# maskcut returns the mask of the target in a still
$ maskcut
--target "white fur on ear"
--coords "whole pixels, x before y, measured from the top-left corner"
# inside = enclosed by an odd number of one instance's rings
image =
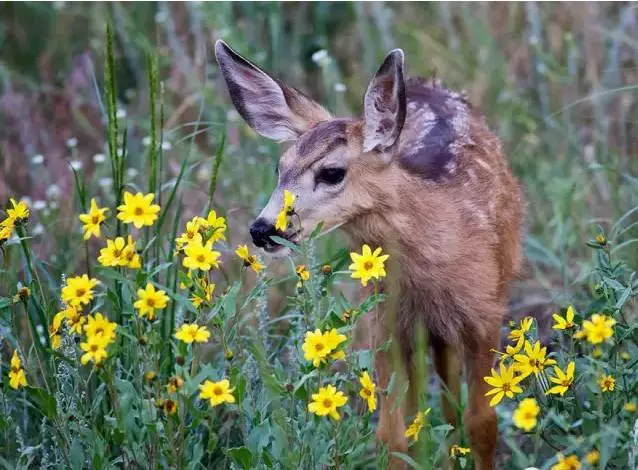
[[[263,136],[278,141],[287,141],[294,140],[320,120],[326,119],[331,115],[319,105],[295,89],[278,82],[258,67],[234,51],[222,40],[218,40],[215,45],[215,53],[217,61],[227,84],[231,99],[237,110],[250,126]]]
[[[403,73],[404,54],[401,49],[395,49],[388,54],[370,83],[364,98],[364,141],[363,148],[366,153],[375,149],[384,151],[392,147],[399,137],[405,121],[406,111],[405,81]]]

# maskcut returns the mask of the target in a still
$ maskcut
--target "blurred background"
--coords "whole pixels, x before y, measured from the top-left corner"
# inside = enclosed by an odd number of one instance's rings
[[[188,163],[180,197],[181,221],[205,210],[215,154],[226,135],[214,204],[230,221],[229,249],[247,240],[247,225],[264,204],[276,182],[275,165],[280,148],[251,132],[233,109],[213,56],[213,44],[219,37],[266,70],[312,95],[336,114],[359,115],[369,78],[387,52],[396,46],[405,49],[408,75],[439,76],[448,87],[465,89],[504,144],[513,169],[524,184],[527,197],[526,269],[512,307],[524,311],[575,293],[571,286],[587,277],[592,254],[585,244],[603,229],[613,241],[617,255],[635,268],[638,255],[638,9],[632,3],[383,3],[275,3],[70,3],[0,3],[0,200],[3,205],[9,196],[28,197],[35,214],[32,230],[37,248],[53,276],[73,271],[83,254],[73,248],[80,236],[71,166],[80,169],[89,186],[89,195],[107,203],[111,197],[104,106],[104,59],[106,19],[111,18],[115,34],[119,117],[127,132],[127,179],[131,185],[145,180],[149,127],[148,59],[157,53],[163,105],[162,177],[165,191],[170,189],[185,158]],[[342,243],[338,236],[326,241],[322,249],[329,250]]]

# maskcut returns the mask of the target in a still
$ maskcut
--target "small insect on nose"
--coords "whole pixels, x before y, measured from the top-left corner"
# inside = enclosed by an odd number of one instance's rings
[[[253,222],[249,228],[249,231],[255,246],[262,248],[269,244],[274,244],[270,238],[270,237],[279,233],[273,224],[262,218],[258,218]]]

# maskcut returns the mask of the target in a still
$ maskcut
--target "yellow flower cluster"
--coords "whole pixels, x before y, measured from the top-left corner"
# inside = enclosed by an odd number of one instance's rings
[[[183,324],[176,332],[174,336],[179,340],[187,344],[191,344],[194,342],[198,342],[203,343],[207,342],[210,336],[210,332],[208,330],[205,326],[199,326],[196,324]]]
[[[254,272],[258,273],[265,267],[260,262],[256,256],[250,254],[247,245],[241,245],[236,249],[236,253],[238,257],[244,261],[244,267],[248,267],[252,268]]]
[[[129,235],[126,240],[122,237],[118,237],[113,240],[107,240],[107,246],[101,249],[98,258],[98,262],[102,265],[108,267],[126,267],[130,269],[139,269],[141,266],[140,257],[136,250],[136,244],[131,235]]]
[[[10,198],[10,203],[12,207],[6,209],[7,216],[0,224],[0,246],[11,237],[12,234],[15,227],[19,226],[27,222],[30,214],[28,206],[25,201],[16,202],[14,198]]]
[[[313,331],[306,332],[304,342],[302,346],[305,360],[312,361],[314,367],[318,367],[329,358],[337,360],[345,358],[345,354],[343,350],[337,350],[340,344],[346,341],[347,337],[333,328],[329,331],[321,332],[320,328]]]
[[[94,315],[89,315],[84,329],[86,336],[86,342],[80,343],[80,347],[84,352],[81,358],[81,363],[84,365],[89,362],[93,362],[97,365],[107,358],[107,348],[116,338],[116,332],[117,324],[108,320],[105,316],[98,312]]]
[[[16,350],[14,350],[11,360],[10,370],[8,375],[9,379],[9,384],[12,389],[16,390],[27,385],[26,377],[24,369],[22,368],[22,364]]]

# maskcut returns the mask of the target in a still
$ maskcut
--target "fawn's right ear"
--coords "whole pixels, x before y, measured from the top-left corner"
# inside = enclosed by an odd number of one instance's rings
[[[330,119],[330,114],[320,105],[297,90],[278,82],[262,70],[235,52],[223,40],[218,40],[215,45],[215,55],[227,84],[232,102],[237,110],[250,126],[263,136],[278,141],[285,141],[294,140],[319,122]]]
[[[375,149],[385,151],[391,148],[397,140],[402,130],[406,115],[406,101],[405,82],[403,73],[404,61],[404,52],[400,49],[395,49],[388,54],[376,73],[369,85],[364,100],[364,143],[363,148],[366,153]]]

